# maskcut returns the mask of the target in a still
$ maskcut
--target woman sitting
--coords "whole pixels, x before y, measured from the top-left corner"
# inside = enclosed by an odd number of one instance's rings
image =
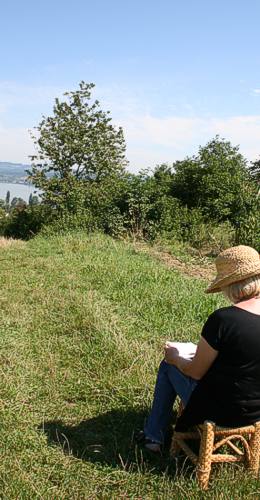
[[[221,426],[231,427],[248,425],[260,420],[260,260],[258,252],[250,247],[241,245],[223,251],[216,260],[217,277],[205,292],[209,293],[222,292],[229,298],[233,305],[219,309],[209,316],[202,330],[201,337],[194,357],[188,360],[180,356],[177,349],[165,343],[165,357],[160,366],[156,383],[152,408],[143,432],[139,436],[139,441],[143,438],[146,448],[159,452],[171,423],[173,405],[177,395],[181,398],[185,408],[176,425],[176,431],[183,431],[192,426],[210,420]]]

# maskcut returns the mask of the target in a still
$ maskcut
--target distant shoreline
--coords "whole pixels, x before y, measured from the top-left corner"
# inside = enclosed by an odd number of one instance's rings
[[[11,199],[16,198],[20,198],[27,202],[28,202],[29,198],[32,193],[33,197],[35,195],[39,196],[41,195],[41,191],[36,188],[33,184],[30,184],[22,182],[17,179],[15,183],[14,179],[12,182],[2,181],[0,179],[0,199],[5,201],[7,194],[9,190]]]
[[[5,179],[1,179],[1,176],[0,179],[0,183],[13,184],[24,185],[28,186],[32,186],[34,185],[28,182],[23,181],[23,182],[9,180]]]

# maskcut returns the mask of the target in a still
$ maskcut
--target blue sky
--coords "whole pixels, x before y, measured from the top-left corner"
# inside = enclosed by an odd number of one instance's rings
[[[42,115],[51,113],[54,98],[67,90],[75,89],[81,80],[96,83],[95,94],[104,109],[109,109],[115,125],[122,125],[125,132],[130,170],[135,171],[164,162],[171,162],[197,152],[199,144],[204,144],[218,133],[235,144],[240,144],[241,152],[252,161],[260,156],[260,2],[256,0],[235,0],[212,2],[204,0],[124,0],[73,0],[47,0],[43,2],[10,0],[1,6],[0,55],[0,161],[27,162],[33,148],[28,131],[38,124]]]

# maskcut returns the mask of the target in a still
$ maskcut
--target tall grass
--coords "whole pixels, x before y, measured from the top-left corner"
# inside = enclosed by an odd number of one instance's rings
[[[166,453],[163,457],[151,457],[135,447],[132,439],[134,429],[142,426],[150,404],[157,366],[162,354],[162,345],[165,339],[198,340],[202,325],[208,314],[223,303],[220,296],[204,296],[203,291],[206,284],[168,269],[147,255],[138,252],[129,244],[100,235],[86,236],[80,233],[56,237],[38,237],[22,246],[0,247],[1,269],[1,320],[0,353],[1,358],[0,405],[1,418],[0,433],[0,493],[2,499],[138,499],[201,498],[191,467],[171,461]],[[259,484],[244,473],[240,467],[225,467],[217,467],[210,492],[204,494],[203,498],[243,498],[259,496]]]

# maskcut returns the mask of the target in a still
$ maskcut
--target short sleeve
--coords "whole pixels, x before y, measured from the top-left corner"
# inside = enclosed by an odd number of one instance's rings
[[[220,319],[216,313],[215,311],[214,313],[209,316],[206,322],[203,327],[201,335],[212,348],[218,351],[220,350],[222,342],[222,332],[221,323]]]

